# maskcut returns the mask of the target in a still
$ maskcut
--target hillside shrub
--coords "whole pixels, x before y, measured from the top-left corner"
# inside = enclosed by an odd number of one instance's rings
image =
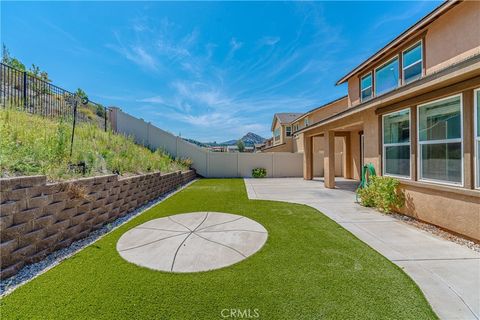
[[[72,130],[72,121],[62,121],[34,115],[8,107],[10,108],[0,108],[0,176],[36,175],[41,174],[46,175],[49,180],[57,180],[68,179],[81,176],[89,176],[113,173],[123,175],[139,174],[158,171],[169,172],[188,169],[188,163],[176,161],[160,150],[153,151],[136,144],[131,137],[115,134],[110,131],[106,132],[94,124],[82,122],[78,123],[75,132],[72,157],[70,154],[70,145]]]
[[[364,188],[357,190],[362,205],[368,207],[374,207],[383,212],[388,213],[397,208],[403,207],[405,201],[404,196],[398,189],[399,181],[391,177],[377,176],[371,176],[368,185]]]
[[[177,159],[178,162],[187,168],[191,168],[191,167],[193,163],[193,162],[190,158],[186,157],[185,158],[181,158]]]
[[[77,110],[86,117],[91,120],[95,118],[95,114],[90,108],[86,107],[81,107]]]
[[[254,168],[252,171],[252,177],[257,178],[265,178],[267,174],[267,172],[265,168]]]

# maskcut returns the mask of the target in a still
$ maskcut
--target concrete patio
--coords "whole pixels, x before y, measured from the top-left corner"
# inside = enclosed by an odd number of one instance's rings
[[[117,250],[124,259],[132,263],[155,270],[170,272],[194,272],[207,271],[222,268],[241,261],[258,251],[266,242],[268,235],[267,230],[260,224],[246,217],[232,214],[213,212],[190,212],[151,220],[136,227],[124,233],[117,243]]]
[[[281,201],[308,205],[317,209],[335,221],[377,251],[403,269],[419,286],[437,314],[442,319],[480,319],[480,254],[458,244],[448,241],[369,208],[363,207],[355,203],[355,191],[358,181],[336,178],[336,189],[326,189],[322,179],[306,180],[299,178],[268,178],[266,179],[245,179],[246,188],[250,199]]]

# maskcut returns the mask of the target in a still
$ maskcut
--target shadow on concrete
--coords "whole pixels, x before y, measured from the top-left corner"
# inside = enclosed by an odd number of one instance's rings
[[[335,179],[335,189],[340,190],[355,192],[359,184],[359,181],[351,179],[340,178],[338,177],[336,178]],[[324,179],[320,177],[317,177],[313,179],[313,181],[321,183],[323,186],[324,182]]]

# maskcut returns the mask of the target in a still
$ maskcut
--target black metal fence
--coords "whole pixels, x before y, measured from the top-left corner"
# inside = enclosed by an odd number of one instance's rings
[[[2,63],[0,64],[0,105],[3,107],[15,107],[31,113],[41,115],[46,117],[76,119],[77,121],[94,123],[107,131],[107,108],[97,103],[90,101],[84,104],[79,103],[75,109],[73,101],[78,101],[77,97],[71,92],[36,77],[26,72],[11,67]]]

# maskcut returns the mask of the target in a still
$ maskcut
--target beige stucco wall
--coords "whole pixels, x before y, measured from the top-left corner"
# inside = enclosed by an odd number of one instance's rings
[[[304,119],[308,119],[310,125],[325,119],[338,113],[348,108],[348,97],[344,97],[344,98],[319,108],[309,113],[305,116],[299,118],[296,122],[292,123],[292,127],[297,124],[300,129],[305,127],[304,124]]]
[[[348,105],[349,107],[354,106],[360,103],[359,88],[360,85],[359,80],[359,76],[355,75],[348,79]]]
[[[476,240],[480,241],[480,191],[468,190],[462,191],[461,187],[452,192],[448,187],[437,185],[430,185],[419,182],[402,182],[401,188],[405,195],[406,199],[405,207],[399,210],[402,213]],[[346,117],[321,128],[321,130],[332,130],[360,120],[363,122],[363,130],[365,138],[365,163],[373,163],[378,174],[381,175],[381,152],[380,142],[381,136],[379,118],[371,109],[355,116]],[[359,130],[351,130],[350,135],[350,143],[352,159],[352,172],[354,179],[359,179],[360,165],[360,159]],[[322,162],[317,160],[318,154],[314,153],[314,171],[318,170],[315,166],[322,166]]]
[[[352,178],[356,180],[360,180],[361,167],[360,150],[360,131],[356,130],[350,132],[350,143],[351,153],[350,153],[352,157],[351,166]]]
[[[318,122],[327,118],[342,111],[347,109],[348,105],[348,100],[349,99],[345,98],[330,104],[312,112],[308,117],[310,122],[310,124]]]
[[[271,147],[266,148],[262,150],[262,153],[282,152],[293,152],[293,142],[292,138],[289,137],[285,139],[285,143],[274,145]]]
[[[289,124],[281,124],[277,121],[275,121],[274,129],[272,132],[272,139],[274,136],[274,132],[276,129],[280,129],[280,140],[276,142],[274,142],[274,145],[279,145],[287,142],[291,144],[291,143],[292,142],[287,140],[291,140],[293,136],[287,137],[286,134],[286,127],[291,127],[291,125]],[[287,152],[292,152],[290,149],[290,151],[284,150]]]
[[[380,159],[381,157],[379,145],[381,137],[379,125],[379,117],[375,114],[374,110],[370,109],[362,113],[363,126],[364,136],[364,157],[365,163],[372,163],[375,167],[376,172],[381,172],[380,165]]]
[[[364,157],[365,163],[372,163],[375,167],[376,171],[380,173],[380,159],[381,157],[379,144],[381,137],[379,125],[379,118],[373,109],[366,110],[358,114],[347,116],[336,121],[325,125],[320,128],[313,129],[305,134],[312,135],[317,132],[319,133],[330,130],[337,130],[340,128],[355,124],[361,124],[363,127],[365,143],[364,152],[365,152]],[[352,155],[355,155],[356,165],[359,166],[359,149],[360,149],[358,137],[358,130],[351,133]],[[337,142],[337,139],[342,139],[337,137],[336,138],[336,150],[342,150],[341,145],[343,145],[341,141]]]
[[[273,129],[272,133],[273,143],[275,145],[282,144],[284,139],[283,138],[283,129],[281,124],[277,121],[276,121],[274,126]],[[280,129],[280,140],[278,141],[276,141],[274,135],[274,131],[278,129]]]
[[[294,153],[303,152],[304,149],[303,144],[303,133],[299,134],[296,134],[292,139],[293,147],[293,151]]]
[[[431,24],[428,29],[425,39],[426,61],[426,73],[429,74],[476,54],[480,54],[480,1],[465,1],[456,6]]]
[[[441,16],[427,27],[424,44],[425,54],[426,75],[434,73],[439,70],[463,60],[474,55],[480,54],[480,1],[464,1],[457,5]],[[409,48],[405,45],[410,45],[422,39],[422,33],[418,33],[414,35],[398,48],[388,53],[381,59],[372,63],[364,68],[358,73],[351,76],[348,80],[348,100],[349,106],[354,106],[360,104],[360,85],[359,77],[365,74],[386,62],[395,56],[400,54],[402,50]]]
[[[480,194],[476,196],[471,196],[434,190],[429,188],[418,187],[402,184],[402,189],[406,198],[406,204],[404,208],[399,211],[402,213],[414,217],[421,220],[441,227],[476,240],[480,242]]]

